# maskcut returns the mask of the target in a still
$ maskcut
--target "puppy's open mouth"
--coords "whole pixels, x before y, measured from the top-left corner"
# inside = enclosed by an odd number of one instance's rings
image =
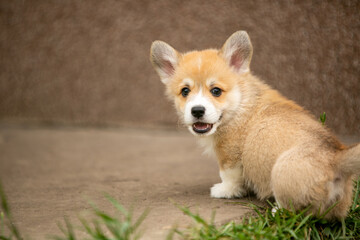
[[[192,125],[193,129],[196,133],[205,133],[211,130],[213,126],[213,124],[205,123],[201,122],[197,122]]]

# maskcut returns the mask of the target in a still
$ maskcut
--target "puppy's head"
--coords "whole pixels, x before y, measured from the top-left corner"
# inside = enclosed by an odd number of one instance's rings
[[[178,52],[165,42],[159,41],[152,42],[150,59],[161,80],[166,86],[168,96],[173,99],[180,118],[193,135],[206,136],[213,134],[220,125],[230,120],[234,113],[237,111],[241,101],[241,87],[239,79],[250,71],[249,66],[252,54],[252,46],[247,33],[243,31],[238,31],[228,39],[220,50],[215,50],[211,49],[202,51],[195,51],[182,54]]]

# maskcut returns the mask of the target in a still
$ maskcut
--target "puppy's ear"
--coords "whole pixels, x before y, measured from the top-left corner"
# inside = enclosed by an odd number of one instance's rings
[[[176,50],[166,43],[161,41],[154,41],[152,44],[150,54],[150,59],[155,69],[159,75],[163,83],[166,84],[169,82],[174,73],[178,63],[179,54]]]
[[[253,50],[252,45],[250,39],[248,35],[245,31],[238,31],[231,35],[227,40],[220,51],[220,53],[225,59],[231,68],[232,67],[237,73],[245,73],[250,71],[249,67],[252,55]]]

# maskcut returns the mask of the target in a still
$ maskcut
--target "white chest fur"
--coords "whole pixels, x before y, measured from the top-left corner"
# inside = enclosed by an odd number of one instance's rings
[[[209,156],[214,157],[216,156],[215,149],[215,145],[214,138],[213,136],[209,136],[207,137],[200,138],[199,137],[198,142],[202,148],[203,146],[204,151],[203,153]]]

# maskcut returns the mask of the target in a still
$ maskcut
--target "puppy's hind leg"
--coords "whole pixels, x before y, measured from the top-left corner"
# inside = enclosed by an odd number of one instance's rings
[[[237,167],[220,170],[220,175],[222,182],[222,183],[215,184],[211,189],[211,197],[218,198],[228,198],[243,197],[246,193],[245,189],[243,187],[244,183],[243,172],[241,167],[239,166],[235,166]]]
[[[321,213],[327,205],[327,197],[328,193],[327,188],[327,182],[329,181],[329,177],[325,170],[314,164],[315,160],[318,156],[309,154],[305,147],[296,147],[284,152],[277,160],[272,170],[271,179],[271,185],[273,193],[277,203],[281,206],[289,210],[299,210],[311,206],[310,212],[316,213],[320,210]]]

